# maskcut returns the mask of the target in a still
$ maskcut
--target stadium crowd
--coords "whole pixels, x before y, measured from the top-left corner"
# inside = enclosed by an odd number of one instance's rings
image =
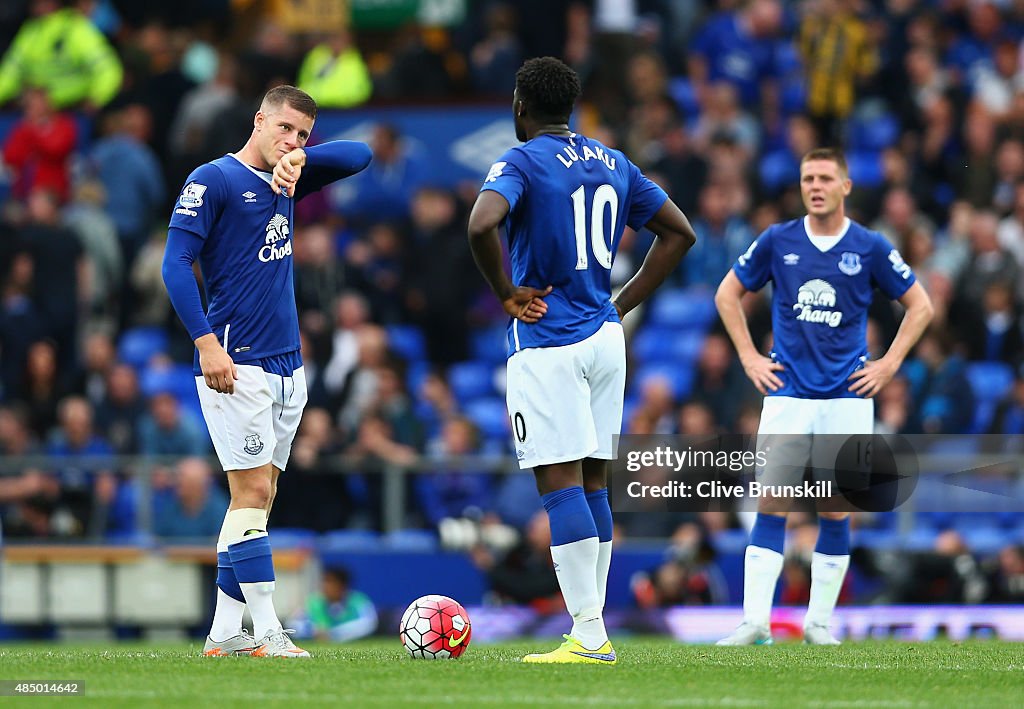
[[[760,402],[717,323],[711,297],[723,274],[767,224],[800,215],[799,156],[821,143],[845,147],[855,185],[849,213],[893,240],[935,301],[935,322],[900,375],[876,399],[877,430],[902,433],[1024,433],[1024,278],[1024,12],[1019,4],[977,0],[745,0],[537,0],[463,2],[463,20],[449,27],[410,23],[389,31],[351,27],[336,3],[304,3],[323,11],[312,21],[281,3],[238,0],[136,3],[125,0],[5,2],[0,15],[0,102],[18,117],[1,141],[6,194],[1,218],[8,245],[0,258],[0,454],[50,456],[53,465],[0,477],[5,536],[30,538],[133,537],[138,489],[125,469],[75,460],[80,455],[179,456],[181,464],[154,467],[153,532],[168,536],[214,535],[225,497],[204,457],[212,454],[190,379],[192,344],[170,308],[160,273],[167,219],[179,188],[192,167],[237,148],[265,89],[285,82],[307,89],[325,110],[394,103],[508,103],[521,60],[547,54],[563,57],[580,72],[585,86],[578,129],[626,153],[670,194],[692,219],[699,241],[650,307],[629,317],[631,369],[624,427],[634,433],[756,432]],[[355,179],[343,209],[327,194],[299,204],[295,239],[295,278],[310,396],[288,474],[274,507],[274,526],[331,529],[382,526],[380,467],[426,464],[431,472],[411,478],[403,525],[436,530],[455,518],[525,530],[540,505],[529,476],[450,468],[449,456],[508,452],[510,439],[502,395],[504,316],[476,272],[465,238],[468,211],[479,185],[438,186],[394,126],[380,123],[370,139],[375,161]],[[714,601],[714,578],[678,559],[707,558],[691,537],[737,526],[734,518],[646,516],[620,520],[621,537],[685,538],[680,553],[636,589],[641,603]],[[989,592],[1020,599],[1024,551],[1012,544],[978,560],[954,518],[935,525],[927,559],[970,557]],[[624,283],[650,244],[650,234],[626,234],[612,276]],[[872,351],[892,338],[900,315],[879,300],[868,333]],[[765,297],[750,297],[748,314],[757,341],[770,348],[770,320]],[[1007,542],[1024,540],[1015,515],[995,521]],[[323,475],[339,453],[363,475]],[[501,561],[477,547],[481,568],[501,570]],[[803,567],[786,572],[794,589]],[[963,563],[942,566],[963,576]]]

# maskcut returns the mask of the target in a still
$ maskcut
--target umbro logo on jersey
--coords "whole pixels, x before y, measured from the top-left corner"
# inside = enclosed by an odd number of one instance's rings
[[[793,253],[789,253],[784,255],[783,259],[785,265],[792,266],[798,264],[800,257],[798,254]]]
[[[251,203],[256,201],[255,198],[257,195],[250,191],[243,193],[242,195],[246,203]]]

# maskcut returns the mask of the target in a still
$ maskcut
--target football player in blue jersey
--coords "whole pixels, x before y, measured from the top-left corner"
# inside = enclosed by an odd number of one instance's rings
[[[266,524],[281,473],[285,468],[307,395],[300,350],[299,327],[293,287],[292,240],[295,202],[328,184],[363,170],[371,160],[370,148],[360,142],[334,141],[306,148],[318,109],[311,96],[293,86],[270,89],[255,116],[251,135],[243,149],[198,167],[189,177],[177,201],[170,222],[162,272],[170,300],[196,345],[194,368],[202,409],[218,456],[228,478],[231,499],[218,540],[217,605],[204,652],[206,656],[249,654],[254,656],[309,657],[307,652],[294,646],[273,607],[274,573]],[[209,309],[204,313],[192,266],[200,262]],[[247,605],[253,621],[253,636],[242,630],[242,616]]]
[[[845,214],[844,199],[852,189],[844,156],[837,150],[825,148],[812,151],[802,158],[800,188],[807,216],[767,228],[723,278],[716,294],[716,306],[748,376],[764,397],[758,437],[772,437],[790,447],[785,463],[764,472],[769,477],[803,475],[805,459],[818,471],[835,466],[838,447],[831,437],[872,434],[874,421],[873,398],[892,378],[932,318],[931,300],[897,250],[880,234],[851,221]],[[793,500],[761,496],[745,559],[743,624],[719,645],[770,644],[770,615],[776,582],[783,565],[783,548],[787,507]],[[804,641],[810,644],[839,644],[828,627],[849,563],[849,513],[827,497],[818,501],[819,535],[812,561],[810,602],[804,625]],[[868,311],[876,288],[907,308],[898,331],[885,356],[869,361],[866,338]],[[773,350],[768,358],[760,354],[753,343],[740,302],[746,291],[757,291],[772,283]],[[768,479],[767,483],[797,484],[800,480]]]
[[[507,402],[520,468],[533,468],[550,521],[554,567],[573,626],[562,645],[551,653],[528,655],[524,662],[614,664],[617,659],[607,636],[602,614],[612,545],[612,519],[607,493],[607,461],[615,456],[613,436],[620,434],[625,380],[625,346],[621,318],[652,294],[696,240],[692,228],[680,209],[622,153],[570,130],[568,123],[581,86],[577,74],[558,59],[547,57],[528,60],[517,72],[513,108],[517,138],[525,143],[508,151],[490,168],[469,219],[469,242],[478,267],[511,318],[508,329]],[[612,300],[609,275],[625,226],[650,229],[657,236],[640,270]],[[512,274],[506,274],[498,227],[504,223],[509,246]]]

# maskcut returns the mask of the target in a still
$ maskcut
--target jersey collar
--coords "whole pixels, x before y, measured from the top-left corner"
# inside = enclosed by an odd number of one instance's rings
[[[269,185],[272,183],[272,173],[258,170],[244,162],[234,153],[228,153],[228,156],[235,159],[240,164]]]
[[[805,234],[810,242],[823,253],[827,252],[842,240],[848,231],[851,223],[851,221],[848,217],[844,217],[843,226],[838,235],[830,236],[812,235],[809,226],[809,217],[805,216],[802,221]]]

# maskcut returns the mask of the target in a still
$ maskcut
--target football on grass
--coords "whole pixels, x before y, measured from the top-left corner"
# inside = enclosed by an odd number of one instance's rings
[[[440,595],[427,595],[413,601],[403,615],[400,625],[400,637],[403,645],[412,658],[421,659],[439,659],[458,658],[464,653],[471,640],[471,624],[467,613],[461,604],[449,597]]]

